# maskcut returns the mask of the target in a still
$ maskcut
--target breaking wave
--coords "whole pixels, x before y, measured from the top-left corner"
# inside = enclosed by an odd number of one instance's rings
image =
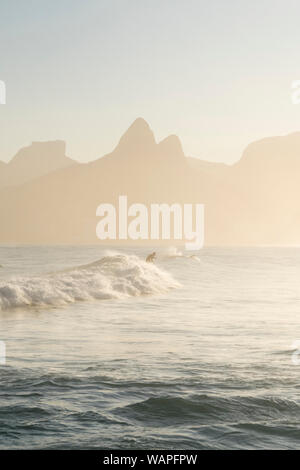
[[[79,301],[113,299],[120,299],[137,296],[161,294],[180,286],[171,275],[152,263],[147,263],[134,255],[114,254],[103,258],[93,263],[72,268],[64,271],[51,274],[31,277],[17,277],[4,281],[0,281],[0,310],[12,309],[21,307],[58,306]]]

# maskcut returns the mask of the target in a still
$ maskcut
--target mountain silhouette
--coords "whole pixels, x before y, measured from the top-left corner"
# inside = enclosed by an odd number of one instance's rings
[[[206,162],[195,158],[185,157],[179,137],[172,135],[157,143],[151,129],[145,120],[138,118],[123,135],[114,150],[109,154],[87,164],[71,165],[43,175],[16,187],[3,188],[0,192],[0,216],[1,220],[0,243],[101,243],[96,237],[96,209],[100,203],[114,203],[117,207],[119,195],[128,195],[128,204],[138,202],[148,205],[152,203],[205,203],[205,241],[207,245],[270,245],[300,244],[300,191],[299,187],[300,133],[268,138],[251,144],[247,147],[240,161],[233,165]]]
[[[33,142],[30,146],[22,148],[12,159],[8,164],[1,162],[0,167],[0,187],[23,184],[28,181],[62,168],[75,164],[75,162],[65,155],[66,146],[64,141],[54,141],[50,142]]]
[[[149,152],[153,151],[156,144],[155,140],[154,135],[148,123],[142,118],[137,118],[128,129],[122,136],[114,152],[131,155],[140,152],[140,158],[142,158]]]

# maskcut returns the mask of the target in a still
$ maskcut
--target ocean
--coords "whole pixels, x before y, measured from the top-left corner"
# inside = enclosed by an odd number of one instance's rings
[[[295,342],[300,340],[299,322],[300,308],[300,248],[206,248],[194,255],[176,248],[158,249],[156,264],[145,263],[144,258],[151,250],[143,248],[60,247],[1,246],[0,252],[0,340],[6,343],[6,364],[0,365],[0,449],[300,449],[300,356]]]

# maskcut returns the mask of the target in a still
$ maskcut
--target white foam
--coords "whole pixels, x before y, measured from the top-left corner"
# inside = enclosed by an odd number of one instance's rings
[[[161,257],[166,259],[171,258],[179,258],[190,259],[194,260],[198,262],[201,262],[200,258],[194,254],[190,255],[186,255],[181,252],[183,251],[178,250],[178,248],[173,246],[169,246],[161,255]]]
[[[78,301],[98,299],[119,299],[136,296],[159,294],[165,293],[179,285],[171,275],[152,263],[148,263],[133,255],[116,254],[107,256],[93,263],[49,275],[30,277],[19,277],[4,281],[0,281],[0,310],[29,306],[56,306]]]
[[[168,246],[170,247],[166,247],[161,253],[161,256],[164,258],[172,258],[183,257],[183,254],[177,247],[173,246]]]

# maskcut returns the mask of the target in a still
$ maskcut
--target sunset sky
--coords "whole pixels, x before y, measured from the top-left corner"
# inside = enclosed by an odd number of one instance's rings
[[[92,160],[112,150],[121,135],[136,117],[141,116],[147,120],[159,139],[171,133],[181,137],[185,154],[228,163],[238,160],[248,142],[270,135],[279,135],[300,130],[300,107],[291,103],[291,81],[300,79],[299,56],[299,33],[300,4],[298,0],[211,1],[193,0],[51,0],[12,0],[0,3],[0,79],[5,81],[7,89],[7,105],[0,105],[0,160],[8,161],[19,149],[35,140],[65,139],[67,143],[67,155],[82,161]]]

